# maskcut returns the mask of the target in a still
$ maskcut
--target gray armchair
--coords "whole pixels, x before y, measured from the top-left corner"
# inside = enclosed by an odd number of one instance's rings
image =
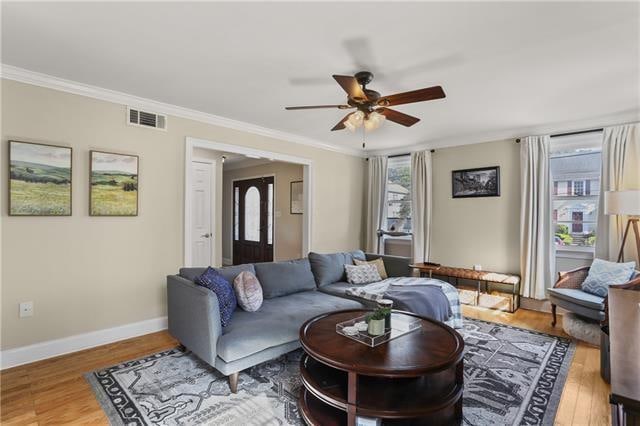
[[[607,316],[607,298],[582,291],[581,284],[587,277],[590,267],[583,267],[565,272],[559,272],[558,279],[553,288],[548,289],[548,297],[551,303],[553,319],[552,320],[552,326],[556,326],[556,312],[557,306],[584,317],[603,322]],[[625,288],[640,287],[640,272],[636,271],[634,278],[628,282],[616,286]]]

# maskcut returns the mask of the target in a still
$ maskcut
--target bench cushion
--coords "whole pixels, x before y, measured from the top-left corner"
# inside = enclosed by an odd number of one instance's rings
[[[593,294],[587,293],[579,289],[561,288],[550,288],[548,291],[550,297],[555,297],[587,308],[601,311],[604,310],[604,298]]]
[[[217,345],[217,355],[226,362],[231,362],[251,355],[266,349],[298,340],[300,327],[307,320],[320,314],[343,309],[360,309],[364,306],[358,302],[333,296],[317,291],[307,291],[265,300],[257,312],[236,311],[229,325],[223,330],[223,334],[219,339]]]

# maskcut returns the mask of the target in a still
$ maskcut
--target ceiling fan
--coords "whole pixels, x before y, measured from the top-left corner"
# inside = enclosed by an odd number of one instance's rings
[[[333,75],[333,77],[348,95],[347,104],[285,107],[286,110],[299,110],[329,108],[346,109],[356,109],[356,111],[348,114],[330,130],[334,131],[346,128],[353,131],[362,126],[367,130],[373,130],[379,127],[386,119],[404,126],[409,127],[417,123],[421,119],[387,108],[391,106],[420,102],[444,98],[445,94],[441,86],[437,86],[385,96],[381,96],[379,92],[365,88],[373,79],[373,73],[366,71],[360,71],[353,76]]]

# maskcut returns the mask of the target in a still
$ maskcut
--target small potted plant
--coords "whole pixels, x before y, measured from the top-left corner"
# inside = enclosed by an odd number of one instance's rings
[[[378,336],[385,333],[385,318],[391,313],[391,308],[377,308],[368,318],[368,327],[367,331],[370,335],[374,336]]]

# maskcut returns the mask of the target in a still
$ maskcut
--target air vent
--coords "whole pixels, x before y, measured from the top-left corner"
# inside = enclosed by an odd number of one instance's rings
[[[139,110],[131,108],[128,108],[128,124],[133,125],[144,127],[156,128],[157,129],[166,130],[167,116],[154,113]]]

